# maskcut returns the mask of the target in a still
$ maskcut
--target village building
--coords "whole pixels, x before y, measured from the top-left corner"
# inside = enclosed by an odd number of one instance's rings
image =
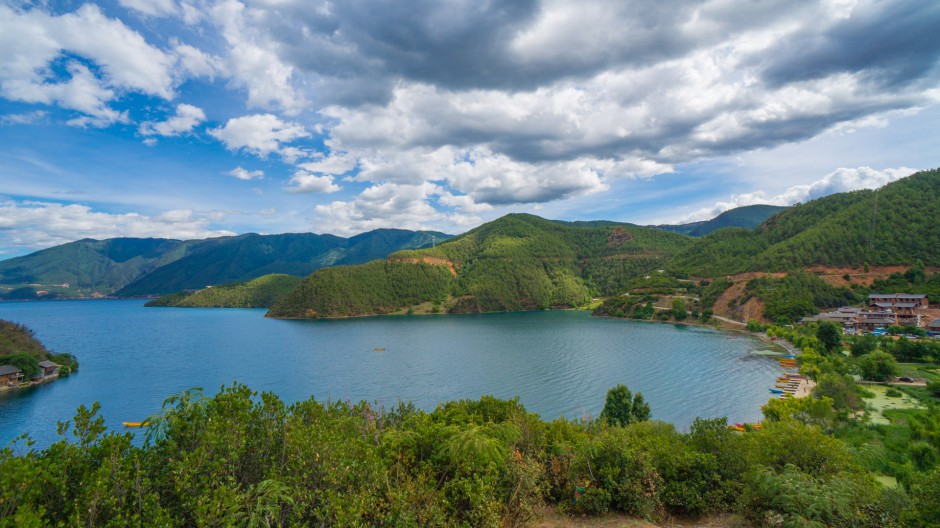
[[[927,331],[929,335],[936,336],[940,336],[940,317],[928,323],[927,327]]]
[[[49,377],[56,376],[61,367],[62,366],[47,360],[38,363],[41,370],[43,378]]]
[[[0,386],[7,386],[14,387],[21,383],[24,376],[23,371],[16,367],[11,365],[0,365]]]
[[[841,307],[835,311],[825,312],[814,316],[802,318],[802,322],[830,321],[839,324],[847,333],[862,332],[871,332],[879,328],[887,328],[894,325],[903,326],[922,326],[921,317],[921,310],[927,306],[927,296],[923,294],[871,294],[870,299],[870,310],[864,310],[854,307]],[[934,330],[940,334],[940,325]]]

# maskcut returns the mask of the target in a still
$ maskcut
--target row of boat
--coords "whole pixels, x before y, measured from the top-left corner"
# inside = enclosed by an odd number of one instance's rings
[[[792,398],[795,394],[804,378],[804,376],[785,372],[781,376],[777,378],[774,388],[769,389],[770,392],[782,399]],[[785,368],[795,369],[799,366],[795,355],[791,354],[781,356],[778,360],[779,364]],[[741,432],[749,430],[760,430],[762,427],[760,423],[753,424],[745,423],[736,423],[727,427],[731,430]]]

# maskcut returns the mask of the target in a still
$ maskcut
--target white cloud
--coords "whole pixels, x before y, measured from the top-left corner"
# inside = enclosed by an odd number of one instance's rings
[[[223,142],[228,150],[238,150],[242,149],[258,156],[265,157],[273,153],[279,154],[290,162],[306,154],[297,148],[284,145],[298,139],[310,137],[310,135],[301,124],[286,122],[271,114],[257,114],[230,119],[224,127],[209,130],[210,135]]]
[[[45,121],[48,117],[48,112],[44,111],[34,111],[32,112],[0,115],[0,126],[19,125],[26,125],[38,123]]]
[[[918,170],[905,167],[878,170],[868,167],[840,168],[815,181],[808,184],[793,185],[780,194],[769,196],[763,190],[737,195],[732,195],[728,201],[723,201],[684,216],[672,222],[679,224],[710,219],[725,211],[739,207],[758,204],[788,206],[812,200],[837,193],[863,189],[876,189],[912,174]]]
[[[206,120],[205,115],[202,109],[188,104],[181,104],[177,106],[175,115],[162,122],[145,122],[140,125],[139,130],[140,134],[147,136],[157,135],[166,137],[173,136],[177,136],[191,132],[195,126]]]
[[[251,171],[247,170],[240,166],[232,170],[227,173],[227,174],[236,178],[240,180],[249,181],[253,179],[260,179],[264,177],[264,172],[260,170],[255,170]]]
[[[341,188],[334,183],[332,175],[318,176],[302,170],[296,172],[290,180],[287,191],[291,193],[323,193],[327,194],[339,191]]]
[[[225,59],[227,69],[236,85],[247,90],[249,107],[267,109],[279,108],[290,114],[295,114],[303,108],[305,101],[293,87],[294,67],[280,58],[276,52],[276,47],[270,35],[264,33],[259,18],[263,18],[266,13],[260,7],[250,8],[235,0],[221,0],[209,9],[209,18],[221,29],[221,33],[228,45],[228,55]],[[276,12],[270,15],[276,18],[281,18]]]
[[[5,50],[0,56],[0,94],[7,99],[32,103],[55,104],[87,115],[73,120],[73,124],[98,126],[127,121],[126,114],[110,108],[108,104],[118,96],[116,90],[134,91],[166,99],[174,97],[173,67],[175,60],[172,56],[148,44],[140,34],[130,29],[119,20],[108,18],[94,5],[86,4],[74,12],[55,17],[39,9],[21,11],[0,5],[0,49]],[[60,80],[53,72],[52,65],[55,60],[64,60],[68,77]],[[67,53],[92,61],[101,72],[94,72],[79,60],[67,58]]]
[[[194,77],[204,77],[210,80],[214,80],[215,76],[223,72],[222,59],[208,54],[192,46],[180,43],[176,41],[173,50],[176,55],[179,66],[185,72]]]
[[[221,236],[229,236],[235,234],[228,231],[210,229],[208,215],[198,214],[189,209],[168,211],[156,217],[150,217],[136,213],[116,214],[97,212],[85,205],[7,200],[0,202],[0,246],[36,250],[84,238],[103,239],[117,237],[152,237],[186,239],[198,239]]]
[[[126,8],[151,16],[170,16],[179,14],[179,8],[173,0],[119,0],[119,4]]]
[[[337,201],[315,207],[315,224],[320,231],[346,236],[380,228],[423,229],[430,225],[440,225],[447,221],[447,216],[434,208],[428,201],[439,189],[431,184],[409,185],[386,183],[370,187],[350,201]]]

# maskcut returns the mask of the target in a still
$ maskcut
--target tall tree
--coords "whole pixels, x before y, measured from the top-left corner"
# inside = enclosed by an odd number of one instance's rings
[[[816,336],[826,352],[833,352],[838,351],[841,346],[841,330],[835,323],[828,321],[822,321],[817,328]]]
[[[619,384],[607,392],[605,404],[600,417],[609,424],[624,426],[628,424],[648,420],[651,415],[650,408],[640,392],[633,396],[627,385]]]

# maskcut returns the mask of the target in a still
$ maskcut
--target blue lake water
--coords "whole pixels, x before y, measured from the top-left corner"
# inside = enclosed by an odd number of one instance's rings
[[[77,406],[98,401],[108,425],[121,431],[120,421],[138,421],[159,410],[164,399],[187,388],[202,387],[208,396],[237,380],[257,391],[271,391],[289,403],[309,398],[374,401],[391,407],[399,398],[430,411],[440,402],[489,394],[503,398],[518,396],[527,409],[545,418],[598,416],[607,390],[620,382],[645,395],[655,419],[665,420],[685,431],[694,418],[727,416],[731,422],[757,420],[780,368],[773,358],[755,352],[767,347],[755,338],[698,327],[590,317],[587,312],[555,311],[502,314],[383,317],[312,321],[264,319],[264,310],[144,308],[142,300],[123,301],[0,302],[0,318],[26,324],[50,350],[76,354],[81,366],[77,374],[42,386],[0,395],[0,447],[27,431],[41,449],[56,441],[56,422],[71,419]]]

